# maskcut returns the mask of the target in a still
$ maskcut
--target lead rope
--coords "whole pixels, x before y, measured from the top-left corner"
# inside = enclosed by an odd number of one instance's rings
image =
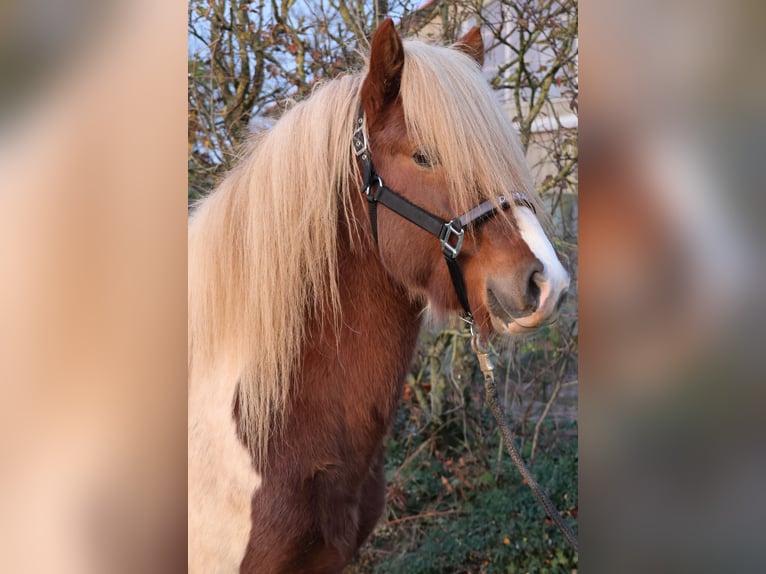
[[[513,441],[512,435],[506,421],[506,416],[499,402],[494,374],[494,367],[490,358],[488,346],[482,346],[479,335],[474,329],[473,324],[469,323],[471,330],[471,346],[478,359],[480,369],[483,373],[486,399],[488,405],[500,429],[503,441],[510,456],[519,471],[550,519],[554,522],[576,552],[579,552],[579,545],[577,537],[555,507],[548,496],[536,481],[526,466]]]

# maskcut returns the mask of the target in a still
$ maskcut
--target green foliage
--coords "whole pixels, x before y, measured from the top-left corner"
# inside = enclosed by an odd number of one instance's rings
[[[386,476],[388,484],[386,516],[347,572],[414,574],[456,572],[506,573],[511,572],[569,573],[577,569],[577,556],[547,517],[500,444],[495,421],[484,405],[481,379],[465,333],[450,329],[435,333],[423,333],[392,434],[387,443]],[[562,323],[548,327],[533,338],[517,342],[498,353],[496,374],[508,410],[513,409],[512,428],[525,460],[529,461],[534,443],[537,449],[531,471],[576,531],[578,454],[577,447],[576,394],[552,394],[551,390],[556,383],[576,377],[576,324],[566,312]],[[449,382],[443,388],[429,384],[438,377]],[[441,410],[438,420],[429,409],[436,403]],[[443,394],[437,403],[429,396],[436,391]],[[543,404],[552,403],[544,417]],[[421,385],[420,395],[413,388]]]
[[[396,467],[406,459],[405,442],[392,441],[388,459],[389,478],[393,478],[387,512],[388,524],[380,526],[350,572],[418,574],[452,572],[538,572],[543,573],[570,572],[577,567],[577,557],[566,541],[546,517],[530,489],[522,481],[512,462],[505,456],[497,466],[490,453],[497,453],[498,435],[492,432],[486,442],[471,456],[467,451],[451,450],[426,453],[399,473]],[[570,521],[577,508],[577,473],[578,459],[576,438],[556,442],[531,469],[559,509]],[[556,430],[549,426],[544,439],[551,441]],[[576,432],[576,423],[570,423],[566,429]],[[411,516],[420,516],[411,520],[405,520]]]

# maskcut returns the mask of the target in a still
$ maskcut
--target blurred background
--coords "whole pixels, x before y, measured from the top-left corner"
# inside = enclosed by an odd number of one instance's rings
[[[489,51],[485,73],[519,130],[538,189],[549,207],[557,246],[577,284],[559,323],[533,337],[501,343],[496,348],[500,391],[526,459],[568,520],[577,519],[582,551],[575,556],[548,523],[498,447],[496,430],[484,411],[479,377],[464,335],[452,325],[430,325],[422,337],[388,449],[388,505],[384,519],[349,571],[376,572],[762,572],[764,453],[763,224],[764,43],[762,3],[751,1],[522,0],[517,2],[287,2],[27,0],[0,6],[0,471],[0,570],[4,572],[172,572],[185,570],[185,229],[188,205],[208,193],[236,158],[239,141],[279,118],[285,99],[306,97],[316,82],[362,66],[358,53],[378,21],[390,14],[403,33],[450,42],[473,24],[480,23]]]
[[[763,252],[764,174],[762,163],[765,110],[763,65],[764,37],[756,28],[765,15],[762,2],[641,2],[588,0],[581,2],[580,214],[580,314],[581,318],[580,459],[582,566],[584,572],[762,572],[764,496],[759,490],[766,477],[764,430],[764,257]]]
[[[184,2],[105,2],[85,0],[24,0],[0,5],[0,465],[0,571],[10,573],[178,572],[185,570],[186,542],[186,184],[184,135],[186,128],[186,6]]]

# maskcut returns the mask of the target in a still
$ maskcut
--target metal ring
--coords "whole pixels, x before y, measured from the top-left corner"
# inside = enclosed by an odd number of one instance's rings
[[[482,345],[481,341],[482,337],[478,332],[475,332],[472,326],[471,349],[476,353],[488,354],[490,351],[490,347],[488,339],[485,345]]]
[[[375,180],[377,180],[376,188],[380,188],[384,186],[383,182],[380,176],[374,174],[367,183],[363,189],[364,195],[369,199],[374,199],[372,192],[373,185],[375,185]]]

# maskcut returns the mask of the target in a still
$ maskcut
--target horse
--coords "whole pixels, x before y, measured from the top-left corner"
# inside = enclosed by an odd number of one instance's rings
[[[384,439],[391,426],[426,308],[441,318],[463,312],[481,336],[530,332],[553,319],[570,282],[538,218],[541,211],[515,130],[480,72],[485,49],[477,27],[450,47],[400,39],[391,19],[383,21],[373,36],[365,69],[329,81],[287,111],[268,131],[254,136],[244,157],[191,215],[189,229],[189,567],[191,572],[339,573],[372,531],[384,509]]]

